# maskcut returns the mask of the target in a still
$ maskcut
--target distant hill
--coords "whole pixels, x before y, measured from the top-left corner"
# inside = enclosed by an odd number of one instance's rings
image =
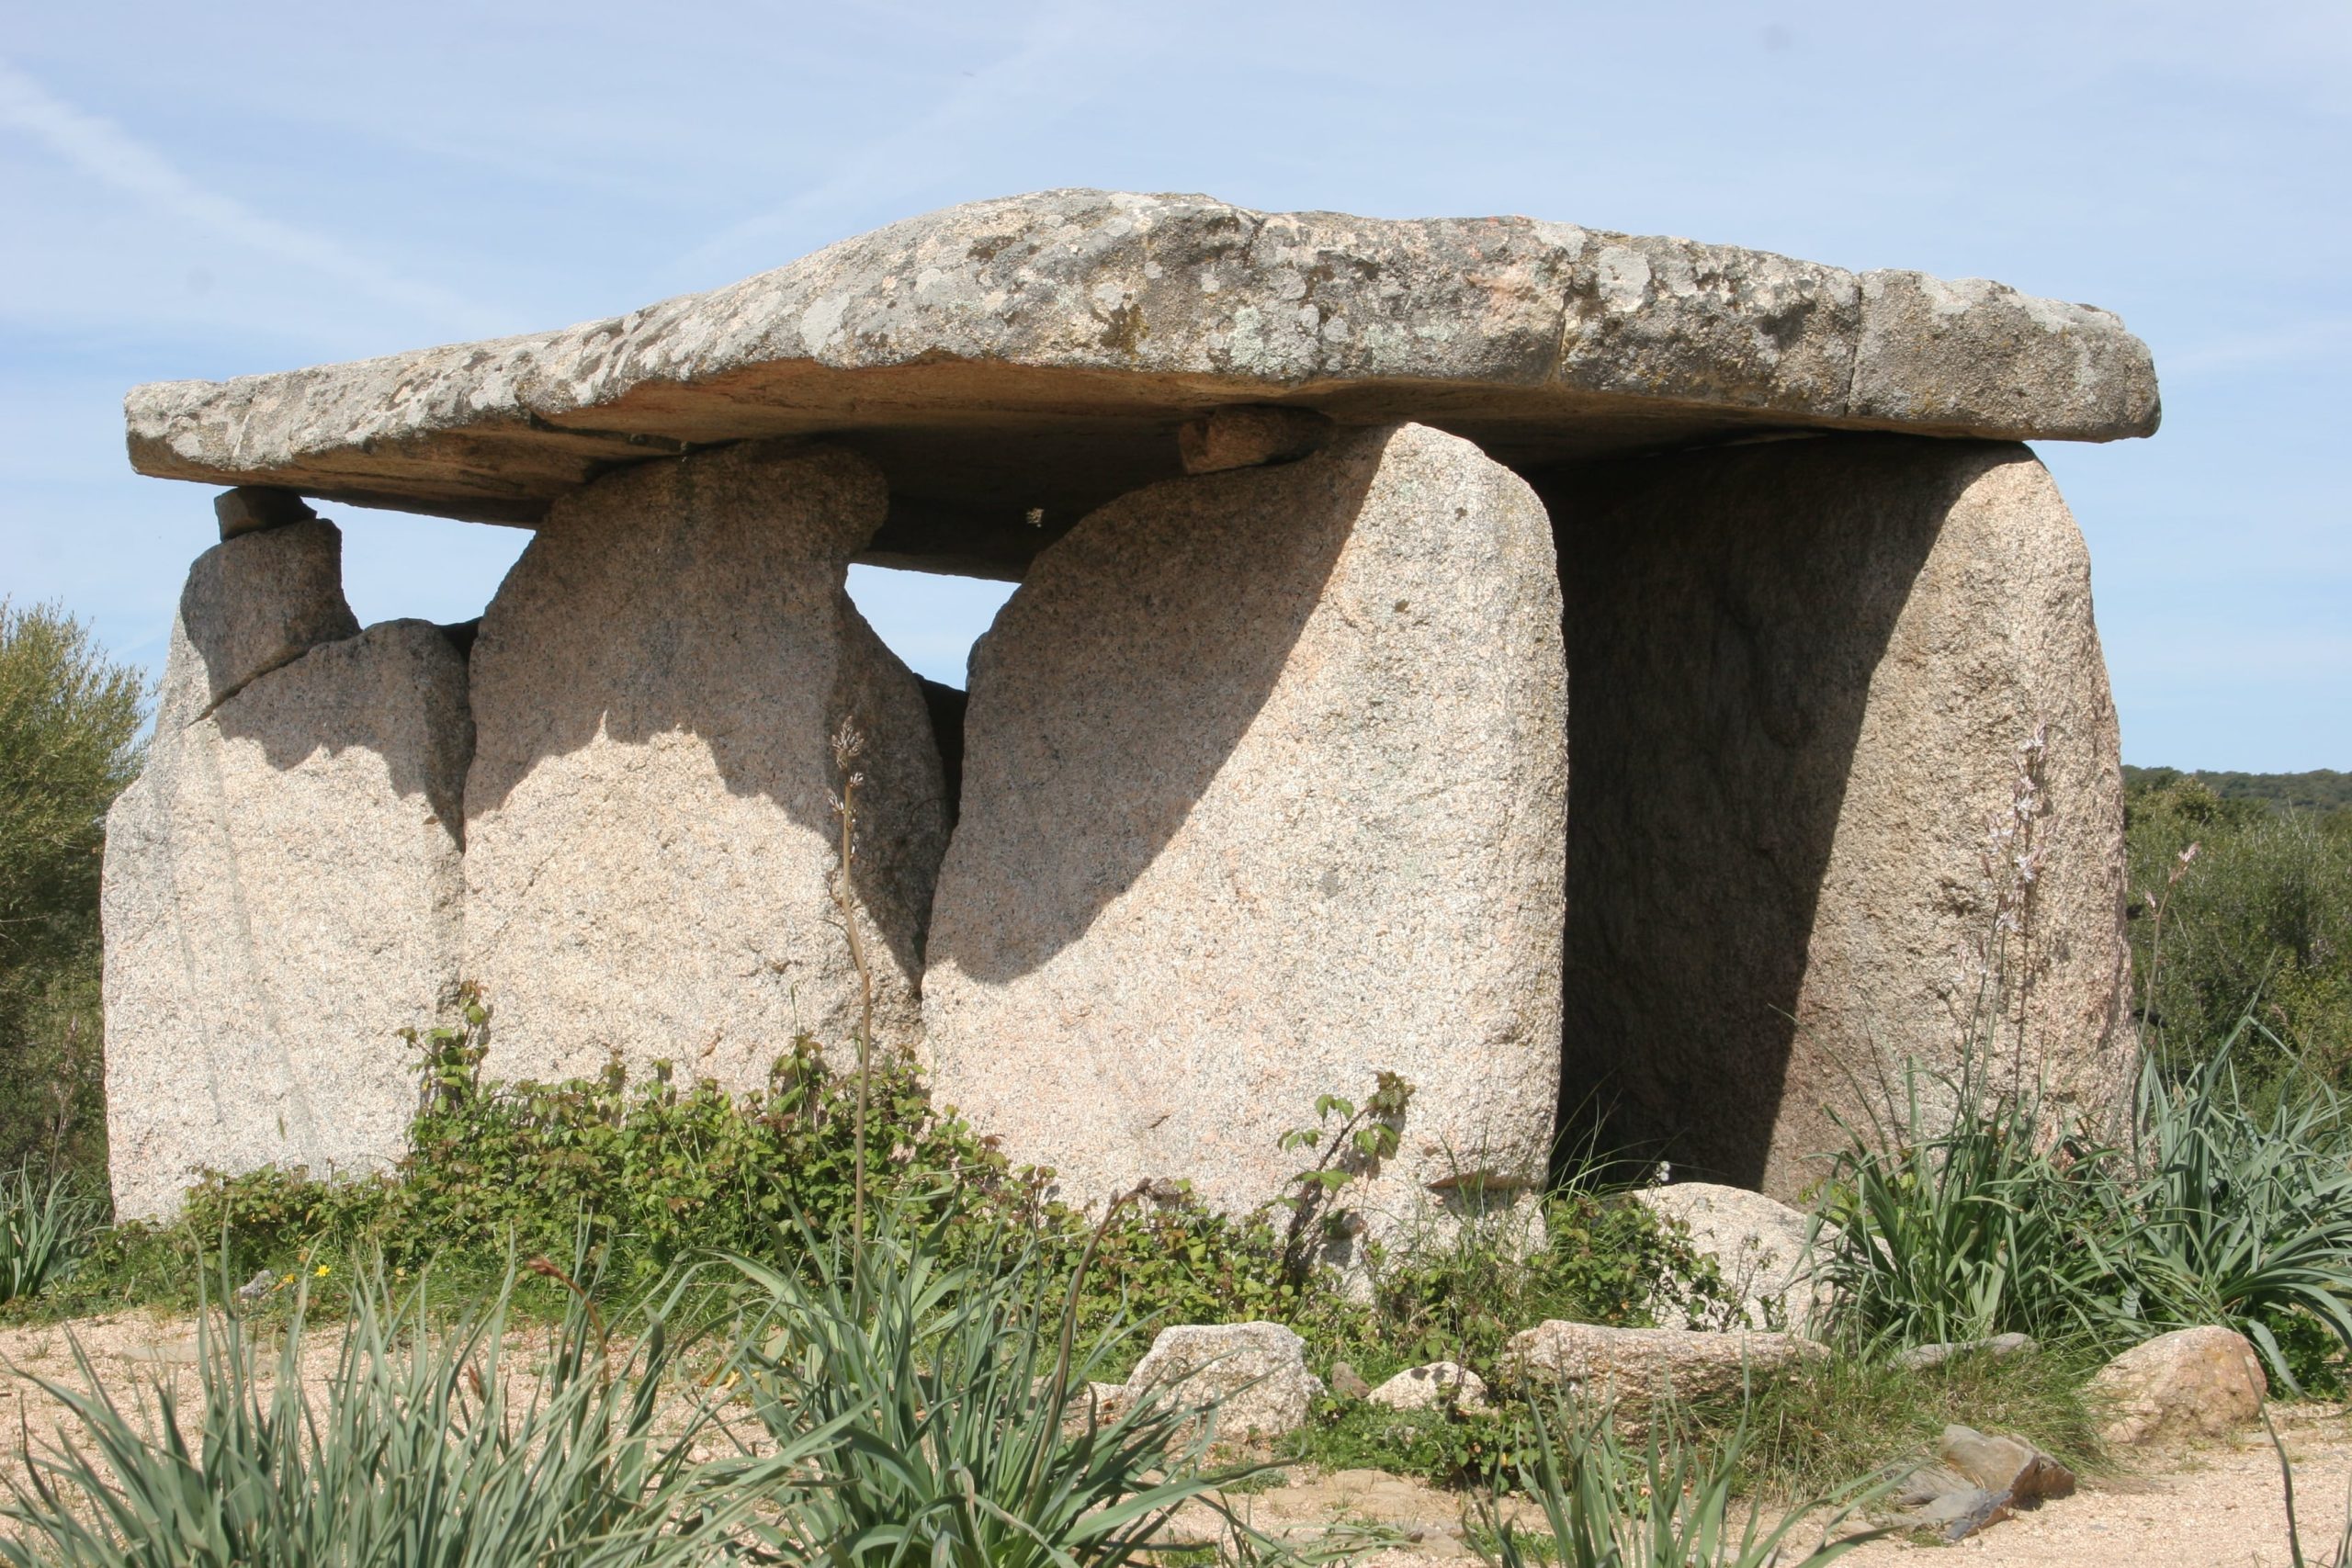
[[[2352,807],[2352,773],[2324,770],[2293,773],[2256,773],[2135,767],[2128,764],[2123,769],[2128,792],[2159,789],[2185,776],[2194,777],[2224,799],[2251,799],[2305,809],[2321,810]]]

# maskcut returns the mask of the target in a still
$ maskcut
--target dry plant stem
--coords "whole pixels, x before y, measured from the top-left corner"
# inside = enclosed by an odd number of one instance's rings
[[[853,765],[864,748],[864,739],[846,716],[832,739],[832,749],[842,786],[835,803],[840,827],[839,858],[832,890],[851,958],[860,980],[861,1006],[857,1044],[857,1088],[854,1130],[853,1252],[862,1257],[867,1161],[867,1134],[872,1050],[874,998],[873,976],[857,923],[852,873],[854,852],[855,797],[864,776]]]

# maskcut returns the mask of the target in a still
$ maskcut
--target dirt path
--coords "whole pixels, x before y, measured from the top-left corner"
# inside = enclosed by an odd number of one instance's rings
[[[1955,1548],[1891,1540],[1864,1547],[1840,1561],[1864,1568],[1904,1562],[1924,1565],[1948,1551],[1984,1568],[2280,1568],[2291,1563],[2276,1457],[2258,1429],[2232,1443],[2149,1461],[2134,1472],[2092,1481],[2073,1496],[2001,1523]],[[1406,1536],[1404,1544],[1368,1558],[1364,1568],[1434,1568],[1477,1561],[1463,1536],[1461,1496],[1374,1470],[1291,1474],[1264,1490],[1233,1501],[1257,1528],[1275,1535],[1309,1536],[1351,1524],[1374,1524]],[[2333,1405],[2274,1405],[2273,1415],[2293,1462],[2305,1551],[2314,1567],[2328,1561],[2345,1519],[2352,1472],[2352,1413]],[[161,1376],[192,1396],[197,1338],[188,1320],[131,1314],[78,1321],[69,1327],[119,1400]],[[52,1430],[60,1408],[26,1374],[79,1387],[65,1326],[0,1331],[0,1468],[22,1475],[17,1435],[20,1416],[38,1439]],[[305,1360],[306,1382],[326,1376],[334,1363],[332,1341],[324,1337]]]

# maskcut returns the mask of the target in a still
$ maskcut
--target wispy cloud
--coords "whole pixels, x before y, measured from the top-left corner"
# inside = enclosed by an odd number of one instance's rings
[[[501,314],[448,288],[407,276],[360,255],[334,239],[280,220],[198,183],[117,124],[57,98],[36,80],[0,57],[0,125],[20,131],[84,175],[162,213],[198,226],[231,243],[328,276],[378,300],[407,311],[446,333],[469,337],[495,330]]]
[[[1032,15],[1014,49],[973,72],[929,109],[840,161],[824,179],[756,217],[731,225],[679,258],[677,270],[695,273],[733,259],[752,243],[799,235],[814,219],[879,205],[902,217],[893,198],[933,183],[971,151],[992,145],[1001,151],[1007,125],[1043,115],[1068,114],[1089,96],[1080,87],[1091,74],[1072,64],[1078,51],[1108,52],[1125,28],[1121,7],[1093,8],[1071,0],[1053,0]]]

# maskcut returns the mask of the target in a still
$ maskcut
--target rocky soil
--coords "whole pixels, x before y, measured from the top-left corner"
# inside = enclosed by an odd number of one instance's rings
[[[2291,1562],[2275,1456],[2259,1428],[2223,1441],[2131,1461],[2135,1468],[2086,1479],[2076,1495],[2001,1523],[1955,1548],[1909,1540],[1876,1542],[1842,1560],[1859,1567],[1933,1560],[1928,1554],[1949,1551],[1990,1568],[2283,1568]],[[196,1335],[189,1320],[132,1313],[79,1321],[68,1326],[0,1329],[0,1470],[21,1476],[20,1417],[38,1439],[61,1412],[36,1379],[78,1384],[71,1344],[77,1342],[119,1400],[158,1377],[174,1382],[184,1396],[195,1392]],[[1384,1527],[1405,1540],[1367,1559],[1366,1568],[1418,1568],[1477,1561],[1464,1536],[1461,1498],[1408,1479],[1375,1471],[1287,1473],[1278,1483],[1233,1502],[1261,1530],[1298,1537],[1351,1526]],[[2352,1496],[2352,1413],[2338,1405],[2273,1404],[2269,1409],[2293,1461],[2306,1557],[2325,1562]],[[324,1336],[305,1359],[308,1376],[322,1380],[334,1367],[334,1343]]]

